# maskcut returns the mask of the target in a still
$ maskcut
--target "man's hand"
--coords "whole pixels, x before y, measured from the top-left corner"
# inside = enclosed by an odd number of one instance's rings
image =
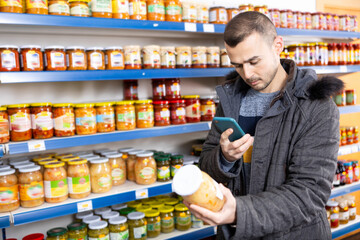
[[[234,197],[229,189],[220,184],[220,188],[226,200],[224,205],[222,209],[218,212],[213,212],[207,209],[201,207],[194,204],[190,204],[185,201],[183,202],[196,217],[213,226],[217,225],[230,224],[236,224],[236,201]]]
[[[233,142],[229,142],[229,137],[233,132],[234,131],[230,128],[221,134],[220,143],[221,149],[223,154],[226,159],[227,160],[232,162],[237,160],[241,158],[243,155],[248,149],[253,144],[254,138],[252,137],[248,134],[245,135],[241,138]]]

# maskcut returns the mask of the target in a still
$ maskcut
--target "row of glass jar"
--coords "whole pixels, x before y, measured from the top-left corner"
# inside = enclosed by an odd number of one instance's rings
[[[338,161],[337,165],[337,169],[334,178],[333,182],[333,186],[336,187],[343,186],[347,184],[351,184],[354,182],[358,182],[360,178],[359,165],[358,160],[350,160],[346,161]]]
[[[64,46],[54,46],[44,47],[44,53],[40,45],[30,45],[22,46],[19,51],[19,47],[12,45],[2,45],[0,48],[0,71],[41,71],[45,70],[50,71],[81,70],[113,70],[136,69],[164,69],[187,68],[210,68],[231,67],[230,61],[225,49],[221,49],[217,46],[209,47],[200,46],[196,47],[185,46],[179,47],[169,46],[165,47],[161,47],[157,45],[152,45],[141,47],[137,45],[130,45],[123,48],[120,46],[106,47],[108,48],[98,47],[85,48],[80,46],[74,46],[65,48]]]
[[[332,228],[336,228],[340,226],[340,225],[344,225],[349,223],[349,221],[353,221],[356,220],[356,205],[355,196],[350,195],[346,195],[337,198],[336,197],[334,201],[328,201],[326,204],[326,210],[329,223],[331,227]]]
[[[333,97],[334,101],[338,107],[354,105],[356,105],[356,96],[355,89],[346,89],[348,90],[343,90],[337,94],[337,95]]]
[[[296,44],[285,47],[284,52],[281,53],[280,57],[294,60],[298,66],[305,66],[328,65],[349,65],[360,64],[360,44],[344,43],[322,43],[320,42],[318,43]]]
[[[357,126],[347,127],[341,127],[340,125],[340,146],[350,145],[359,142],[359,130]]]

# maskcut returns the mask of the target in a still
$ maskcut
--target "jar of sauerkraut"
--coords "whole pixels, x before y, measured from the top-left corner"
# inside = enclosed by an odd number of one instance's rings
[[[135,170],[135,179],[137,184],[144,184],[146,185],[155,183],[157,179],[157,175],[156,173],[157,169],[156,166],[156,162],[153,157],[153,153],[151,152],[142,152],[144,153],[139,153],[136,155]]]
[[[18,180],[15,174],[15,170],[13,169],[10,169],[6,170],[0,171],[0,200],[1,198],[0,207],[0,212],[7,212],[15,210],[20,207],[18,188]]]
[[[90,172],[89,168],[87,164],[87,160],[83,159],[74,159],[68,161],[67,177],[68,181],[69,195],[70,198],[78,199],[88,197],[91,191],[90,184]]]
[[[124,159],[122,158],[122,154],[120,153],[116,153],[118,154],[110,154],[105,156],[108,158],[109,158],[109,162],[111,169],[111,174],[113,186],[117,186],[122,184],[125,183],[126,179],[126,163]]]
[[[42,205],[44,202],[44,190],[43,177],[40,171],[40,166],[34,166],[32,167],[28,167],[19,169],[19,184],[20,202],[22,207],[34,207]]]
[[[91,188],[93,193],[101,193],[108,192],[112,188],[111,169],[108,158],[102,158],[91,161],[90,173],[91,177]]]
[[[44,178],[45,200],[47,202],[52,203],[56,203],[64,201],[68,198],[68,192],[67,175],[66,171],[64,167],[65,163],[61,162],[56,162],[52,163],[48,163],[46,166],[45,164]]]

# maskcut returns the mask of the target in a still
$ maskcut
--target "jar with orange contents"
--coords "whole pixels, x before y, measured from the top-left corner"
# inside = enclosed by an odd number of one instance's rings
[[[324,16],[320,12],[316,12],[311,14],[312,16],[312,29],[319,30],[323,30],[323,26],[321,25],[321,21]]]
[[[186,119],[187,123],[191,123],[200,122],[201,118],[200,107],[200,96],[198,95],[186,95],[182,98],[185,99],[186,109],[185,107],[186,113]]]
[[[70,14],[71,16],[84,17],[90,17],[89,0],[69,0],[70,6]]]
[[[97,128],[97,132],[110,132],[115,131],[115,111],[113,105],[115,105],[111,102],[105,102],[103,103],[98,103],[94,106],[96,106],[96,118]]]
[[[123,70],[125,67],[124,61],[124,57],[123,48],[119,46],[114,46],[112,47],[108,47],[104,50],[106,50],[105,61],[106,69],[109,70]]]
[[[181,4],[179,0],[165,0],[165,19],[166,21],[177,22],[182,22],[182,8]]]
[[[36,139],[45,139],[53,137],[53,121],[52,108],[52,104],[50,103],[34,103],[36,104],[31,104],[31,116],[32,128],[33,138]]]
[[[6,170],[0,171],[0,195],[2,196],[6,196],[6,198],[3,198],[1,202],[0,203],[0,212],[7,212],[15,210],[19,208],[20,204],[19,199],[18,180],[15,174],[15,170],[13,169],[10,169]]]
[[[170,113],[169,102],[167,101],[155,101],[153,102],[154,106],[155,124],[155,126],[166,126],[170,125]]]
[[[338,64],[341,65],[346,65],[347,63],[347,50],[346,43],[338,43],[338,48],[339,52],[338,59]]]
[[[46,0],[26,0],[26,13],[31,14],[38,14],[47,15],[48,13],[48,1]]]
[[[116,124],[117,130],[132,130],[136,128],[136,123],[135,112],[134,101],[121,101],[116,103],[115,111],[116,113]]]
[[[49,6],[48,4],[49,10],[49,15],[55,15],[66,16],[70,16],[70,9],[69,4],[67,0],[49,0]]]
[[[243,4],[245,5],[240,5],[239,7],[240,13],[248,11],[254,11],[254,6],[250,4]]]
[[[6,107],[0,107],[0,143],[5,143],[9,142],[10,138],[9,129],[9,119]]]
[[[295,11],[294,14],[294,28],[301,29],[305,29],[305,19],[303,13],[299,11]]]
[[[183,22],[197,23],[197,13],[196,4],[190,1],[185,2],[184,0],[182,3],[182,16]]]
[[[92,0],[91,3],[91,7],[92,17],[105,18],[112,18],[112,0]]]
[[[69,103],[63,103],[61,104],[55,104],[54,103],[53,108],[54,128],[55,136],[58,137],[72,136],[75,135],[75,117],[74,113],[73,104]]]
[[[215,107],[214,96],[204,96],[200,98],[200,102],[201,106],[200,107],[201,121],[212,121],[215,115],[215,111],[216,109]]]
[[[129,13],[129,0],[112,0],[112,18],[121,19],[128,19],[130,18]]]
[[[352,15],[351,17],[350,15],[350,31],[352,32],[356,32],[358,27],[358,22],[357,17],[356,15]]]
[[[151,152],[142,152],[144,153],[139,153],[136,155],[135,170],[135,179],[137,184],[146,185],[152,184],[156,182],[157,178],[157,173],[156,175],[157,170],[156,166],[156,162],[153,157],[153,153]]]
[[[23,13],[23,8],[26,7],[22,5],[22,1],[14,0],[7,1],[5,0],[0,0],[0,12],[17,13]]]
[[[111,170],[112,184],[113,186],[117,186],[125,183],[126,181],[126,163],[125,159],[122,158],[122,153],[119,153],[115,154],[110,154],[105,156],[108,158],[109,158],[109,162]]]
[[[166,93],[165,98],[167,100],[172,100],[181,99],[180,89],[181,91],[180,83],[180,79],[178,78],[169,78],[171,79],[166,79],[165,82]]]
[[[261,5],[263,6],[256,6],[254,7],[254,11],[256,11],[268,16],[269,12],[268,11],[268,7],[265,5]]]
[[[136,155],[139,153],[145,152],[141,150],[133,150],[128,153],[127,164],[127,179],[131,181],[135,181],[135,169]]]
[[[222,68],[224,67],[228,68],[233,67],[231,63],[230,58],[228,56],[226,49],[221,49],[220,54],[220,63]]]
[[[304,13],[305,23],[305,29],[309,29],[308,30],[312,29],[312,16],[310,12],[304,12],[303,15]]]
[[[124,99],[127,100],[138,100],[138,80],[124,80],[124,85],[123,89],[124,93]]]
[[[269,12],[270,18],[276,28],[279,28],[281,26],[280,23],[280,13],[279,9],[269,9]]]
[[[329,13],[327,13],[325,14],[326,24],[326,30],[328,30],[333,31],[334,29],[334,23],[333,14]]]
[[[85,48],[80,46],[72,46],[66,48],[67,69],[68,70],[87,70],[87,59],[85,51]]]
[[[209,23],[209,10],[207,5],[199,4],[197,4],[197,23]]]
[[[51,163],[45,164],[44,179],[45,201],[49,203],[57,203],[65,201],[68,197],[68,190],[67,175],[66,171],[64,167],[65,164],[62,162],[55,162]]]
[[[219,68],[220,66],[220,48],[218,47],[208,47],[207,50],[207,67],[210,68]]]
[[[136,116],[136,124],[137,128],[150,128],[154,126],[154,110],[152,102],[152,100],[139,100],[135,102]]]
[[[221,6],[217,6],[215,7],[211,7],[209,10],[209,21],[210,23],[219,24],[227,24],[228,19],[227,12],[225,8],[226,7]]]
[[[3,45],[1,46],[0,47],[0,72],[7,72],[7,71],[11,72],[16,71],[20,71],[19,54],[18,47],[13,45]]]
[[[43,63],[43,55],[41,50],[41,46],[35,45],[27,45],[21,47],[20,58],[21,66],[21,70],[24,71],[43,71],[44,68]]]
[[[101,47],[94,47],[90,48],[87,48],[86,50],[87,56],[87,60],[88,70],[105,70],[105,58],[104,49]]]
[[[167,47],[160,47],[160,54],[161,68],[164,69],[175,69],[176,67],[176,56],[175,47],[169,46]]]
[[[19,169],[19,173],[18,177],[19,183],[19,190],[20,200],[21,206],[27,208],[39,206],[44,203],[44,191],[43,176],[40,170],[40,166],[30,166],[32,167],[27,167]]]
[[[207,48],[202,46],[197,46],[199,47],[193,47],[192,50],[192,67],[195,68],[207,68],[207,56],[206,51],[207,53]]]
[[[233,18],[240,13],[240,10],[237,8],[226,8],[228,20],[228,22]]]
[[[338,65],[338,55],[339,53],[338,48],[336,43],[329,43],[328,46],[328,60],[329,58],[328,63],[330,65]]]
[[[350,15],[343,15],[339,16],[339,30],[342,31],[350,31],[351,26],[350,25]]]
[[[185,46],[181,46],[183,47],[176,47],[176,55],[177,53],[176,60],[176,68],[191,68],[192,66],[192,62],[191,55],[192,57],[191,47]]]
[[[15,105],[9,105],[7,106],[8,110],[7,109],[10,121],[10,135],[11,141],[23,141],[30,140],[32,136],[31,124],[30,109],[30,105],[28,104],[17,104]]]
[[[315,66],[316,64],[316,45],[313,43],[307,43],[305,47],[305,66]]]
[[[354,49],[353,44],[349,43],[346,44],[347,50],[347,64],[349,65],[353,65],[355,62],[355,53]]]
[[[46,70],[51,71],[64,71],[67,69],[66,64],[66,59],[65,48],[62,46],[50,46],[45,48],[45,57],[44,59]]]
[[[332,14],[333,20],[333,30],[335,31],[339,31],[340,29],[340,22],[339,15],[337,14]]]
[[[153,95],[153,100],[164,100],[165,98],[166,92],[165,83],[165,79],[152,79]]]
[[[147,0],[147,20],[158,21],[165,21],[165,9],[164,0]]]
[[[129,45],[131,46],[126,46],[124,47],[125,59],[125,69],[141,69],[141,50],[140,46],[136,45]]]
[[[129,0],[129,11],[130,19],[139,20],[147,20],[147,5],[146,0]]]
[[[170,110],[171,124],[173,125],[186,124],[186,119],[185,100],[173,100],[168,102],[170,102]]]
[[[150,45],[148,46],[144,46],[142,51],[143,57],[143,63],[144,69],[159,69],[161,68],[160,55],[160,46],[154,45]]]
[[[356,65],[360,64],[360,44],[354,44],[354,48],[355,54],[354,52],[355,56],[355,64],[358,64]]]
[[[78,199],[85,198],[89,195],[91,191],[90,180],[90,171],[87,162],[87,160],[78,158],[80,159],[73,159],[68,161],[67,176],[68,183],[69,189],[69,197],[74,199]]]
[[[76,133],[79,135],[83,135],[94,134],[97,132],[96,121],[96,109],[94,108],[94,104],[90,103],[87,103],[83,104],[76,104],[75,107],[76,128]]]

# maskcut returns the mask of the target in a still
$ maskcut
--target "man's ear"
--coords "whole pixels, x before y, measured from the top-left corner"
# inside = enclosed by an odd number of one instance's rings
[[[284,49],[284,45],[283,38],[281,36],[277,36],[274,40],[273,44],[274,48],[275,51],[277,55],[281,55],[280,54],[283,50]]]

